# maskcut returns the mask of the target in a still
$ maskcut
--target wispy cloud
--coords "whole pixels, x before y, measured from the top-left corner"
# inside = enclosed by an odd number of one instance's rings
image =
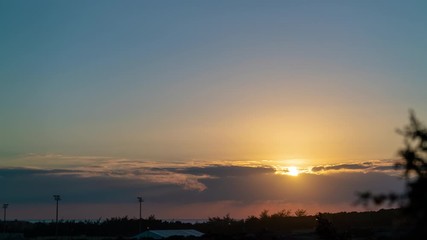
[[[400,173],[394,168],[396,160],[390,160],[376,160],[364,162],[356,163],[342,163],[334,164],[320,165],[314,166],[309,169],[310,172],[316,174],[326,174],[340,172],[361,172],[365,173],[370,172],[379,172],[395,176]]]
[[[8,168],[31,169],[47,170],[42,172],[42,174],[57,175],[67,175],[85,178],[98,177],[107,177],[139,180],[143,182],[178,185],[187,190],[193,190],[202,191],[207,188],[199,179],[213,178],[206,174],[194,174],[175,171],[171,170],[182,167],[182,163],[170,162],[159,162],[118,158],[99,156],[75,156],[56,154],[28,154],[9,163]]]

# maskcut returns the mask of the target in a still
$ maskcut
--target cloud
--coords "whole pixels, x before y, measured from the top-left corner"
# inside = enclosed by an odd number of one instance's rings
[[[250,174],[234,174],[249,171],[244,167],[236,167],[213,166],[206,168],[198,168],[190,169],[193,175],[204,174],[208,171],[217,173],[215,177],[198,179],[196,185],[200,183],[206,188],[202,191],[187,190],[182,184],[174,184],[169,181],[146,181],[136,178],[94,175],[90,177],[82,177],[74,171],[29,169],[0,169],[0,176],[4,177],[0,184],[0,189],[7,189],[0,200],[23,205],[46,204],[52,202],[52,194],[61,194],[63,198],[62,204],[78,206],[83,209],[88,205],[105,205],[116,206],[135,205],[137,196],[143,196],[148,211],[156,215],[161,213],[165,217],[203,217],[215,215],[235,214],[239,216],[257,214],[264,208],[274,211],[283,208],[308,208],[312,211],[329,211],[333,209],[339,210],[337,206],[345,210],[358,208],[351,204],[356,200],[355,192],[367,190],[379,192],[401,191],[403,187],[403,182],[392,176],[380,172],[365,173],[357,172],[328,174],[302,174],[297,177],[275,174],[274,170],[267,171],[262,168],[256,168],[249,170]],[[119,209],[109,212],[99,209],[99,215],[116,214],[120,213]],[[162,178],[167,178],[168,174],[159,171],[154,174]],[[85,215],[81,217],[99,217],[94,213],[90,216]],[[123,209],[132,209],[128,206]],[[174,172],[170,169],[166,172]],[[73,217],[76,213],[70,213]]]
[[[387,174],[376,172],[369,173],[353,172],[341,172],[330,175],[302,174],[297,178],[286,175],[276,175],[274,169],[238,167],[213,166],[202,168],[189,168],[190,174],[181,169],[156,170],[148,169],[134,169],[130,171],[118,170],[107,173],[103,172],[90,172],[78,170],[63,170],[57,169],[51,170],[29,169],[1,169],[0,175],[6,179],[4,185],[15,186],[15,192],[31,187],[28,191],[42,187],[51,188],[56,191],[88,191],[107,190],[111,194],[119,193],[131,188],[136,194],[138,188],[145,191],[144,195],[149,196],[155,192],[151,197],[160,202],[169,201],[173,199],[178,202],[234,201],[249,202],[272,200],[304,201],[316,201],[323,200],[329,202],[348,200],[353,197],[355,190],[368,190],[377,191],[385,189],[394,191],[398,179]],[[159,188],[166,191],[162,193],[158,193]]]
[[[231,166],[211,165],[212,166],[196,167],[190,167],[178,169],[171,169],[171,170],[185,173],[189,174],[193,174],[197,175],[204,174],[217,177],[229,177],[246,176],[250,176],[256,174],[268,174],[273,172],[274,168],[266,166],[260,167],[235,166]]]
[[[311,170],[314,172],[322,171],[337,170],[354,170],[367,169],[371,167],[369,165],[361,164],[338,164],[336,165],[318,166],[312,168]]]
[[[309,170],[314,173],[323,173],[344,172],[365,172],[363,173],[370,172],[381,172],[392,175],[396,175],[396,170],[394,167],[396,160],[377,160],[373,161],[358,163],[346,163],[327,165],[322,165],[314,166]]]
[[[21,158],[16,159],[8,166],[13,166],[17,169],[29,171],[34,170],[44,170],[39,173],[42,174],[62,176],[66,175],[84,178],[107,177],[121,179],[138,180],[142,182],[177,185],[182,187],[187,190],[203,191],[207,187],[199,180],[211,177],[206,174],[193,174],[176,171],[171,171],[167,168],[173,169],[182,165],[178,163],[164,163],[136,160],[98,156],[70,156],[58,154],[28,154]]]
[[[193,190],[202,191],[206,189],[206,186],[199,181],[202,179],[211,178],[210,176],[205,174],[195,175],[182,173],[159,169],[155,169],[139,167],[135,168],[125,168],[121,167],[116,169],[108,168],[98,169],[98,167],[86,167],[70,171],[71,170],[58,170],[45,172],[46,174],[55,175],[70,175],[82,178],[89,178],[104,177],[120,179],[138,180],[139,181],[148,183],[169,184],[177,185],[182,187],[186,190]]]

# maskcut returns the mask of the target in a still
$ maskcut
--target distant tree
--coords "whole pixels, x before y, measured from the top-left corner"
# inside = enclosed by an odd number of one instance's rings
[[[294,212],[295,216],[300,217],[307,216],[306,210],[302,209],[298,209]]]
[[[227,224],[235,221],[236,220],[232,218],[228,212],[225,216],[221,217],[209,217],[208,220],[210,222],[223,222],[227,223]]]
[[[393,193],[385,194],[373,194],[369,192],[358,193],[362,203],[367,204],[371,202],[377,205],[381,205],[385,203],[394,204],[399,203],[400,205],[414,222],[414,227],[411,231],[410,236],[406,236],[405,239],[425,239],[427,235],[427,128],[416,118],[415,114],[411,110],[410,115],[410,124],[397,132],[404,137],[405,147],[398,152],[401,158],[395,165],[396,169],[402,169],[404,178],[406,182],[406,189],[404,193],[400,194]]]
[[[291,210],[283,209],[279,211],[278,212],[271,215],[272,218],[280,218],[289,217],[291,214]]]
[[[244,220],[248,222],[251,221],[258,221],[259,220],[256,216],[252,215],[249,216]]]
[[[265,209],[260,213],[259,218],[261,220],[266,220],[270,218],[269,211]]]

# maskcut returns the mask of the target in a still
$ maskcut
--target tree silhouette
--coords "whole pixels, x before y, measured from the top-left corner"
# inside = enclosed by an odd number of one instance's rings
[[[265,209],[260,213],[259,218],[259,219],[265,221],[269,219],[270,218],[269,211]]]
[[[289,217],[291,214],[291,210],[283,209],[279,211],[278,212],[271,215],[270,217],[275,218],[282,218]]]
[[[404,137],[405,147],[398,152],[402,159],[395,164],[396,169],[402,169],[404,178],[406,182],[406,189],[404,193],[400,194],[393,193],[385,194],[373,194],[369,192],[358,193],[362,203],[367,204],[371,202],[377,205],[381,205],[385,203],[394,204],[399,203],[407,215],[413,222],[413,227],[404,239],[424,239],[427,235],[427,129],[416,117],[413,111],[410,112],[410,124],[397,132]]]
[[[307,214],[306,210],[302,209],[298,209],[294,212],[295,216],[300,217],[307,216]]]

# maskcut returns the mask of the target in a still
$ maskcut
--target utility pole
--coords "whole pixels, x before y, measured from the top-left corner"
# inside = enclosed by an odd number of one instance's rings
[[[4,219],[3,217],[4,223],[4,229],[3,230],[5,234],[6,232],[6,228],[7,230],[6,225],[6,210],[9,204],[5,203],[4,205],[3,203],[4,215]]]
[[[141,233],[142,216],[141,213],[142,213],[141,208],[142,210],[142,202],[143,202],[145,201],[141,198],[143,197],[137,197],[139,204],[139,233]]]
[[[53,195],[54,199],[56,202],[56,225],[55,234],[57,240],[58,238],[58,210],[59,202],[61,199],[60,195]]]

